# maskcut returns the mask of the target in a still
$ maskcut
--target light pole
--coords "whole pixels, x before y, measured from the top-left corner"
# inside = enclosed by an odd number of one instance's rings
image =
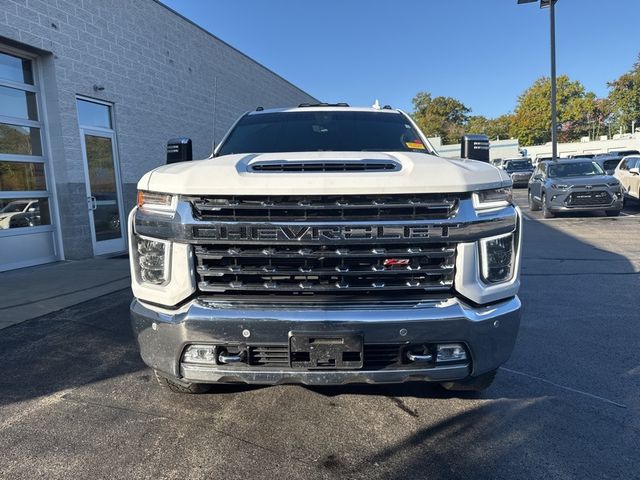
[[[552,125],[551,129],[552,149],[552,159],[556,161],[558,157],[557,138],[557,106],[556,99],[557,95],[556,74],[556,51],[555,28],[555,4],[558,0],[517,0],[518,4],[522,4],[540,2],[540,8],[550,8],[550,28],[551,70],[551,121]]]

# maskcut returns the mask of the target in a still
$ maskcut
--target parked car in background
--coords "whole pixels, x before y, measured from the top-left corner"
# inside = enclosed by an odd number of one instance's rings
[[[510,176],[514,187],[519,186],[527,186],[534,170],[530,158],[520,158],[518,159],[509,159],[505,161],[502,167]]]
[[[620,181],[624,190],[625,196],[640,200],[640,155],[624,157],[615,170],[614,177]]]
[[[569,155],[568,158],[573,159],[593,159],[595,155],[596,154],[590,153],[585,153],[581,154]]]
[[[633,155],[640,155],[640,151],[631,149],[629,150],[619,150],[608,152],[613,155],[617,155],[623,157]]]
[[[4,229],[39,225],[39,207],[37,199],[21,199],[10,202],[0,210],[0,229]]]
[[[592,159],[595,161],[603,168],[608,175],[614,175],[615,170],[618,165],[623,157],[618,155],[608,154],[598,154]]]
[[[616,178],[606,174],[598,162],[591,160],[577,159],[575,160],[565,160],[560,162],[548,161],[540,162],[529,182],[528,193],[529,206],[532,211],[542,210],[545,218],[550,218],[560,212],[604,210],[608,216],[618,216],[623,206],[623,194],[621,184]]]

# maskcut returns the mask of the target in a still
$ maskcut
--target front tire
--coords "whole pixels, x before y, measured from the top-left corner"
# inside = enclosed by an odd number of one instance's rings
[[[547,200],[546,195],[544,192],[542,195],[542,205],[543,217],[548,219],[551,218],[555,217],[555,215],[549,208],[547,204]]]
[[[212,386],[205,384],[192,383],[186,382],[182,382],[176,379],[171,379],[154,370],[155,377],[159,385],[164,389],[174,393],[187,394],[199,394],[209,392]]]
[[[536,203],[530,190],[528,192],[528,202],[530,211],[539,211],[540,209],[540,205]]]
[[[455,391],[480,392],[490,387],[494,380],[497,372],[497,370],[493,370],[491,371],[476,377],[472,377],[464,380],[451,382],[445,382],[441,383],[441,386],[448,391]]]

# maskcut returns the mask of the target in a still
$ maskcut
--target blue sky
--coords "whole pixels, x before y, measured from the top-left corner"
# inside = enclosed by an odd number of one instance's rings
[[[537,78],[549,74],[549,46],[548,13],[534,4],[518,6],[515,0],[221,0],[162,0],[167,5],[321,100],[330,102],[345,101],[353,105],[370,105],[377,98],[383,103],[411,111],[411,98],[421,89],[433,94],[456,97],[478,114],[493,117],[512,110],[519,94]],[[607,95],[606,83],[630,69],[640,53],[638,26],[640,19],[640,0],[558,0],[557,11],[558,73],[582,81],[588,89],[601,96]]]

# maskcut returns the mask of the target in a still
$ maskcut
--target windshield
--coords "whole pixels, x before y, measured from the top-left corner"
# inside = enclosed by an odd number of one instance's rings
[[[515,160],[511,161],[507,161],[505,168],[507,170],[528,170],[532,169],[532,165],[530,161],[528,160]]]
[[[5,213],[13,213],[22,212],[27,205],[27,202],[11,202],[3,208],[0,212]]]
[[[217,155],[244,153],[296,152],[321,151],[404,151],[430,153],[417,132],[402,114],[385,112],[321,111],[285,112],[256,114],[244,116],[233,129],[218,151]]]
[[[604,175],[605,173],[600,166],[595,162],[562,162],[564,163],[550,164],[548,176],[551,177],[572,177],[587,176]]]
[[[608,171],[614,171],[617,166],[620,162],[620,159],[614,159],[612,160],[608,160],[603,162],[604,169]]]

